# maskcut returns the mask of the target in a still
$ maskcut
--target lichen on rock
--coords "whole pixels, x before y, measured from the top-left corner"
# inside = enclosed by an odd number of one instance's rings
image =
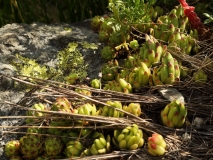
[[[46,79],[50,79],[62,82],[66,82],[70,75],[75,74],[80,80],[84,79],[87,75],[87,71],[86,71],[88,66],[84,61],[83,55],[81,54],[77,48],[78,47],[78,43],[74,42],[70,42],[63,50],[59,51],[57,55],[57,59],[56,68],[51,67],[43,65],[40,64],[36,62],[36,60],[24,57],[16,53],[16,57],[22,62],[20,63],[16,63],[12,61],[12,63],[16,68],[18,74],[29,77],[35,78]],[[31,79],[31,82],[33,82],[33,79]]]
[[[11,64],[16,67],[16,69],[18,73],[19,74],[24,76],[38,78],[47,79],[48,77],[47,70],[48,70],[46,66],[42,66],[37,63],[36,60],[24,57],[18,54],[16,54],[16,57],[22,62],[20,63],[16,63],[13,61],[11,61]]]
[[[89,43],[85,41],[86,42],[81,42],[80,44],[84,47],[82,48],[91,49],[98,49],[98,45],[97,45],[94,43]]]
[[[78,47],[78,43],[74,42],[70,43],[69,43],[66,48],[59,52],[57,58],[58,56],[58,69],[62,71],[65,78],[64,78],[66,81],[67,76],[70,76],[70,74],[77,74],[79,79],[84,79],[87,75],[87,71],[88,64],[85,64],[83,56],[77,48]]]

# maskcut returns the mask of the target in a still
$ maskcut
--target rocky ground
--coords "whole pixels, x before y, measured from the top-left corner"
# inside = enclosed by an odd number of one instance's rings
[[[89,64],[88,71],[88,77],[93,78],[98,76],[102,62],[99,53],[104,44],[98,43],[98,34],[94,33],[89,27],[90,21],[86,21],[73,24],[62,24],[48,25],[39,23],[27,24],[10,24],[3,26],[0,30],[1,39],[0,40],[0,105],[0,122],[1,126],[14,126],[19,124],[24,120],[20,119],[14,119],[2,118],[5,116],[10,116],[21,115],[25,112],[15,109],[5,101],[15,103],[19,102],[25,93],[20,91],[15,91],[13,88],[13,82],[9,79],[3,78],[2,74],[7,74],[12,75],[16,73],[15,69],[8,63],[12,60],[16,61],[15,54],[19,54],[25,57],[36,59],[38,63],[54,66],[56,62],[55,62],[57,53],[61,50],[70,42],[82,42],[95,43],[99,47],[96,49],[92,49],[78,48],[84,57],[85,63]],[[1,127],[0,130],[1,134],[0,141],[0,160],[6,160],[8,159],[4,156],[3,149],[6,142],[12,139],[16,139],[19,135],[15,134],[8,134],[2,133],[8,129]]]

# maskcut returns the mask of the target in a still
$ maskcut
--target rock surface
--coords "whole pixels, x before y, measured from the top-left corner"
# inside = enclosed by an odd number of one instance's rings
[[[92,78],[97,77],[101,67],[102,61],[99,54],[103,46],[104,45],[98,42],[98,34],[94,33],[89,27],[89,21],[82,22],[73,24],[62,24],[48,25],[39,23],[27,24],[10,24],[3,26],[0,30],[1,39],[0,40],[0,106],[0,116],[19,115],[21,111],[15,109],[10,105],[4,102],[6,101],[16,103],[23,97],[24,93],[15,91],[12,89],[13,83],[6,79],[1,77],[1,73],[11,75],[15,72],[9,63],[12,60],[16,60],[15,54],[18,53],[23,56],[29,58],[36,59],[40,64],[54,65],[57,53],[65,47],[66,47],[69,42],[82,42],[95,43],[99,47],[96,49],[90,49],[80,48],[79,50],[83,55],[85,62],[89,64],[88,71],[88,77]],[[0,160],[7,160],[3,153],[3,148],[6,142],[17,137],[19,135],[9,134],[3,134],[0,138]],[[4,119],[0,118],[0,122],[1,126],[12,126],[17,125],[22,121],[19,119]],[[7,128],[0,128],[0,132],[5,131]]]

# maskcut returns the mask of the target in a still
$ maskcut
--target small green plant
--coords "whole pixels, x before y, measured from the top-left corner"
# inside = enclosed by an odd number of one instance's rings
[[[207,13],[203,13],[203,15],[208,19],[205,19],[204,24],[208,24],[213,22],[213,13],[211,14]]]
[[[213,0],[212,0],[205,2],[205,1],[203,2],[199,2],[198,0],[198,2],[195,6],[195,11],[199,16],[204,15],[205,17],[204,24],[209,24],[213,22]]]

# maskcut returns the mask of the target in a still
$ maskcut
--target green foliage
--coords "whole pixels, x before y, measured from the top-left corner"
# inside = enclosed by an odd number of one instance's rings
[[[208,18],[204,21],[204,24],[212,23],[213,21],[213,12],[212,14],[204,13],[202,14],[206,17]]]
[[[209,0],[211,1],[208,1],[208,3],[200,3],[204,5],[200,5],[201,7],[199,8],[203,9],[201,12],[206,18],[204,22],[204,24],[208,24],[213,22],[213,0]]]
[[[147,12],[148,12],[151,5],[149,3],[145,4],[143,1],[139,0],[112,0],[108,7],[109,9],[113,14],[115,20],[116,20],[115,22],[128,24],[134,22],[138,21],[138,19],[142,19],[147,17]]]
[[[122,47],[123,45],[128,51],[126,42],[128,42],[129,33],[131,25],[136,24],[142,22],[150,22],[151,18],[148,13],[152,6],[153,5],[149,2],[145,4],[143,0],[110,0],[109,2],[108,9],[113,13],[109,19],[107,20],[107,24],[111,26],[112,26],[114,32],[110,35],[109,40],[112,46],[122,43]],[[151,2],[154,3],[152,0]]]
[[[103,15],[106,10],[107,4],[108,4],[108,0],[89,0],[90,1],[88,4],[88,0],[81,0],[82,1],[76,0],[0,0],[0,26],[2,26],[9,23],[27,23],[38,22],[49,23],[62,22],[71,23],[79,21],[86,19],[91,18],[96,15]]]

